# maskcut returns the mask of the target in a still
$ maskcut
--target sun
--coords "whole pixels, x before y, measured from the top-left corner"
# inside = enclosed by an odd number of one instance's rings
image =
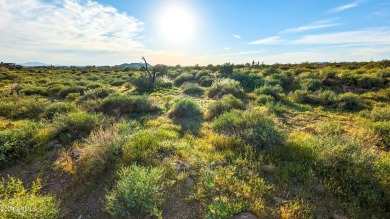
[[[169,7],[162,11],[161,15],[159,18],[160,34],[167,40],[174,43],[181,43],[186,41],[190,39],[193,34],[194,30],[194,21],[193,17],[188,9],[180,7]]]

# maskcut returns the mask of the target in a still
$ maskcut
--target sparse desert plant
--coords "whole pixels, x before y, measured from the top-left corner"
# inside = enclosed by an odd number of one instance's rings
[[[113,93],[104,99],[100,107],[100,111],[106,114],[113,115],[121,115],[133,113],[141,113],[154,112],[160,109],[146,96],[125,96],[117,93]]]
[[[191,74],[187,73],[183,73],[181,74],[175,78],[174,83],[177,86],[181,86],[184,82],[188,81],[192,81],[194,78],[195,77]]]
[[[230,94],[238,98],[242,98],[244,96],[244,92],[242,87],[239,82],[232,79],[220,79],[222,80],[217,80],[213,82],[212,86],[209,89],[207,95],[211,98],[219,98],[225,95]]]
[[[8,129],[2,130],[0,132],[0,167],[6,164],[13,163],[16,159],[26,155],[31,152],[34,148],[38,146],[35,141],[34,137],[37,132],[42,126],[42,124],[34,122],[26,122],[21,125],[15,128]]]
[[[16,218],[20,219],[41,218],[53,219],[58,217],[59,209],[58,204],[52,195],[43,195],[38,192],[42,187],[39,179],[34,181],[30,190],[26,189],[23,185],[22,181],[11,177],[6,180],[3,178],[0,182],[0,218]]]
[[[352,93],[348,92],[350,93],[344,93],[339,95],[337,100],[339,109],[341,109],[351,111],[357,111],[362,109],[363,108],[364,108],[363,100],[359,97],[359,95]]]
[[[245,106],[243,102],[239,99],[230,94],[228,95],[223,96],[221,100],[218,100],[210,104],[206,113],[206,118],[209,119],[216,117],[225,112],[227,112],[233,109],[241,109],[241,110],[245,109]]]
[[[261,105],[266,105],[267,103],[271,103],[275,101],[275,98],[273,96],[269,95],[261,94],[262,95],[258,95],[256,98],[256,102]]]
[[[176,102],[169,114],[170,117],[175,118],[183,118],[197,116],[202,114],[202,113],[199,108],[199,107],[193,100],[189,99],[180,99],[180,100]]]
[[[186,82],[182,84],[183,93],[187,94],[188,95],[201,95],[205,92],[204,91],[201,87],[200,88],[198,84],[194,83],[192,83]]]
[[[256,89],[255,92],[258,95],[268,95],[272,96],[276,99],[280,99],[280,94],[283,90],[280,86],[263,86]]]
[[[251,108],[245,111],[235,110],[235,109],[225,113],[214,119],[211,125],[212,129],[218,133],[228,135],[238,136],[238,137],[242,138],[245,143],[252,146],[256,150],[272,147],[276,146],[282,143],[284,138],[282,133],[281,133],[272,119],[272,117],[265,109]]]
[[[77,108],[75,104],[66,102],[59,102],[52,104],[48,107],[45,110],[45,115],[47,118],[52,119],[55,115],[60,114],[65,114],[76,110]]]
[[[29,96],[32,95],[36,95],[47,96],[48,93],[46,88],[42,87],[33,86],[30,86],[26,87],[21,90],[20,89],[20,93],[22,93]]]
[[[68,87],[64,87],[59,91],[59,95],[61,98],[65,98],[71,93],[80,93],[78,94],[82,95],[84,94],[84,90],[85,90],[83,87],[79,86],[66,86]]]
[[[141,216],[145,216],[145,214],[158,216],[160,213],[159,207],[161,206],[162,196],[162,186],[163,172],[156,168],[141,167],[139,166],[134,165],[122,168],[118,173],[118,180],[114,188],[106,197],[107,201],[106,208],[114,217],[136,218],[137,215]]]

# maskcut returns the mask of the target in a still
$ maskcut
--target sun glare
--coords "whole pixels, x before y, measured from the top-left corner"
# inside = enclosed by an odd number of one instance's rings
[[[171,7],[163,11],[160,18],[160,31],[162,36],[169,41],[175,43],[179,43],[187,41],[192,35],[194,30],[194,20],[190,13],[190,11],[184,8],[178,7]]]

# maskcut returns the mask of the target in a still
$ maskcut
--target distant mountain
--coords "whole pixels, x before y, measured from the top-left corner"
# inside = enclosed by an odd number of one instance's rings
[[[124,63],[120,65],[117,66],[128,67],[140,67],[140,64],[138,63]],[[148,64],[148,67],[151,67],[153,65]]]
[[[43,66],[49,66],[51,65],[39,62],[27,62],[25,63],[19,64],[26,67],[30,67]]]

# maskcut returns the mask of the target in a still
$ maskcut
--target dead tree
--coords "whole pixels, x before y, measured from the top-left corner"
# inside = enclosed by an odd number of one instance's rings
[[[149,87],[154,87],[156,83],[156,76],[158,72],[156,72],[154,68],[152,71],[152,73],[148,68],[148,64],[145,58],[143,56],[142,59],[144,62],[145,63],[140,62],[140,66],[143,71],[147,73],[149,81]]]

